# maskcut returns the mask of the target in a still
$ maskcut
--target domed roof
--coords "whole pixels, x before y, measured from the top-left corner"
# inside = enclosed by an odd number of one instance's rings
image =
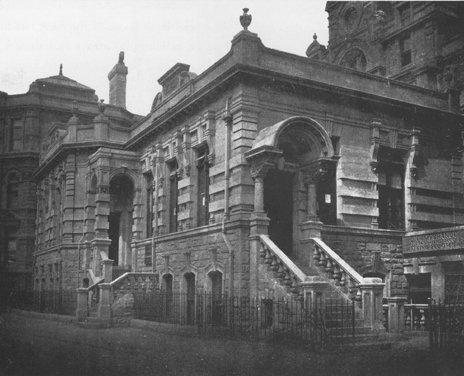
[[[72,88],[90,91],[94,91],[95,90],[63,75],[54,75],[56,76],[52,76],[45,78],[41,78],[34,81],[40,84],[51,84],[59,86],[70,87]]]
[[[40,78],[34,81],[30,86],[29,92],[35,92],[46,93],[51,95],[55,95],[71,97],[75,97],[75,99],[84,99],[92,101],[96,100],[95,90],[63,75],[62,66],[61,64],[60,67],[59,74],[57,75],[44,78]]]

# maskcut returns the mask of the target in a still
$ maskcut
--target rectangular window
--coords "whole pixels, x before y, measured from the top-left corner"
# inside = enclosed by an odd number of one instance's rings
[[[400,40],[401,67],[402,66],[403,67],[411,63],[412,59],[411,58],[411,45],[410,36],[407,36]]]
[[[153,234],[153,221],[154,217],[153,212],[153,181],[152,174],[150,173],[146,175],[146,237],[151,237]]]
[[[170,172],[169,183],[169,232],[176,232],[178,227],[177,228],[178,206],[178,185],[177,166],[177,162],[173,162],[169,167]]]
[[[208,152],[208,148],[204,148],[198,151],[199,156],[197,160],[198,181],[197,185],[198,189],[198,194],[197,198],[198,206],[198,226],[202,226],[209,223],[209,167],[207,158]]]
[[[150,244],[146,244],[144,250],[144,262],[145,266],[152,266],[152,248]]]
[[[392,155],[385,156],[386,160],[382,160],[381,152],[379,152],[378,183],[378,202],[379,216],[378,220],[379,228],[388,229],[404,229],[404,168],[401,159],[398,155],[393,159]]]

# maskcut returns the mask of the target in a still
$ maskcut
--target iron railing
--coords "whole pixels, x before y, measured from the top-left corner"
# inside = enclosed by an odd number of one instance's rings
[[[75,313],[77,302],[77,292],[73,290],[35,290],[29,291],[12,291],[8,298],[7,305],[11,308],[47,313],[52,313],[70,315],[74,315]]]
[[[455,304],[430,301],[429,306],[429,311],[427,327],[429,331],[430,345],[432,349],[440,348],[445,349],[464,350],[464,304]]]
[[[238,337],[246,337],[250,339],[277,339],[281,341],[301,342],[311,345],[325,346],[334,343],[345,343],[353,341],[355,336],[355,307],[353,302],[342,299],[334,299],[316,303],[311,307],[307,307],[301,299],[297,298],[278,299],[270,298],[257,298],[241,297],[203,293],[188,294],[184,293],[172,293],[160,291],[140,292],[134,292],[134,318],[169,324],[173,327],[182,330],[189,326],[199,334],[203,334]]]

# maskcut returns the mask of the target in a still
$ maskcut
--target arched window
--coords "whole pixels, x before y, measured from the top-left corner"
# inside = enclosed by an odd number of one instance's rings
[[[355,48],[350,50],[345,54],[341,60],[340,65],[353,69],[360,71],[366,71],[367,61],[364,53],[358,48]]]
[[[18,208],[19,188],[19,179],[16,173],[12,173],[8,176],[7,181],[7,189],[6,196],[7,208],[13,210]]]

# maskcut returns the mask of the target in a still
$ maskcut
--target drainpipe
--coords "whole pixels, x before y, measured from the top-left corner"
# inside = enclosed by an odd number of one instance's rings
[[[82,227],[83,231],[82,232],[82,236],[79,241],[78,244],[78,286],[81,286],[80,282],[80,278],[79,273],[81,270],[81,246],[83,239],[84,241],[85,233],[85,217],[82,222],[83,222],[83,226]],[[85,268],[84,266],[84,270],[85,272]]]
[[[226,127],[225,146],[224,176],[225,185],[224,188],[224,213],[222,221],[222,232],[221,234],[229,253],[229,271],[230,275],[229,280],[229,293],[231,297],[234,289],[234,257],[235,259],[234,249],[231,244],[226,235],[225,222],[229,217],[229,164],[231,148],[231,138],[232,116],[230,113],[229,107],[230,97],[226,101],[225,114],[223,118]]]

